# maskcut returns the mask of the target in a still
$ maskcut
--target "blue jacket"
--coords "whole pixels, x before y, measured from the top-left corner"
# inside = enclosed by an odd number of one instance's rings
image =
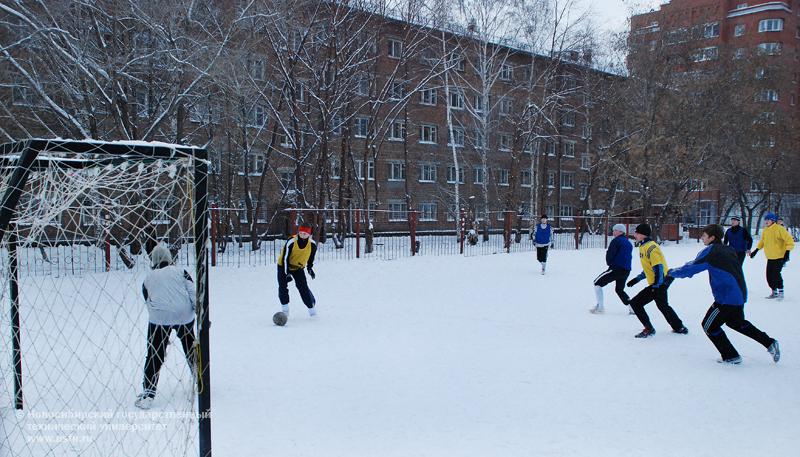
[[[630,271],[632,266],[632,254],[633,246],[625,234],[613,238],[606,252],[606,262],[609,267]]]
[[[669,270],[669,276],[680,278],[690,277],[705,270],[709,271],[709,280],[715,301],[719,304],[743,306],[747,299],[747,291],[745,279],[735,251],[733,248],[718,243],[714,243],[702,250],[695,259],[678,268]]]
[[[536,225],[535,237],[534,242],[537,246],[543,246],[551,244],[552,226],[548,223],[543,229],[541,223]]]
[[[723,244],[731,247],[738,252],[744,252],[749,250],[752,248],[753,240],[748,230],[743,229],[740,225],[736,227],[730,227],[724,235]]]

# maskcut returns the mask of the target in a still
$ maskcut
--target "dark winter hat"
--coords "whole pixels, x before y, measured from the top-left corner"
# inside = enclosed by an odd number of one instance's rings
[[[766,220],[770,220],[774,222],[777,221],[778,218],[776,214],[772,212],[769,212],[764,215],[764,219]]]
[[[721,243],[723,239],[724,235],[723,229],[720,225],[716,224],[710,224],[703,228],[703,232],[710,236],[714,236],[715,238],[714,243]]]
[[[541,219],[546,219],[549,217],[545,214],[542,214],[540,218]]]
[[[647,224],[640,224],[635,228],[635,233],[638,233],[643,235],[647,237],[650,237],[652,232],[651,231],[651,227]]]

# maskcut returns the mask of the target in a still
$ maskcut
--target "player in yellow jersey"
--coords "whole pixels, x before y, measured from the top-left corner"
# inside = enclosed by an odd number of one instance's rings
[[[658,244],[650,238],[652,230],[648,224],[639,224],[636,229],[634,234],[639,250],[639,255],[643,270],[636,278],[628,281],[627,286],[631,287],[643,279],[647,278],[648,286],[640,291],[630,302],[631,308],[644,326],[644,330],[634,337],[639,338],[645,338],[655,335],[656,332],[644,308],[648,304],[653,300],[672,328],[674,333],[685,334],[689,332],[668,302],[667,290],[673,278],[667,277],[668,267],[662,252]]]
[[[277,262],[277,272],[279,299],[282,306],[282,311],[288,315],[289,311],[289,298],[288,283],[294,280],[303,301],[312,317],[316,315],[315,298],[309,288],[304,270],[308,271],[309,276],[314,280],[315,276],[313,269],[314,258],[316,251],[316,243],[311,237],[312,227],[302,224],[298,230],[298,234],[290,238],[281,249]]]

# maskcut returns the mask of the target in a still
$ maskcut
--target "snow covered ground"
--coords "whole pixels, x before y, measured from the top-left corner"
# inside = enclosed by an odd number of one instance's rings
[[[606,288],[606,315],[589,314],[594,302],[592,279],[604,269],[603,250],[552,251],[547,275],[541,277],[532,252],[478,257],[422,257],[390,261],[319,262],[311,286],[318,300],[319,316],[310,320],[293,288],[290,323],[284,328],[272,326],[271,316],[278,308],[273,266],[254,269],[213,269],[212,281],[213,444],[215,455],[224,456],[550,456],[796,456],[800,415],[800,351],[798,270],[792,261],[784,272],[788,297],[784,302],[765,301],[764,256],[745,262],[745,271],[752,296],[745,313],[755,325],[780,340],[784,357],[776,366],[762,346],[738,334],[727,332],[745,360],[741,366],[715,364],[718,355],[699,324],[712,300],[705,274],[673,283],[669,299],[691,332],[687,336],[673,334],[653,303],[646,307],[659,334],[645,341],[632,338],[642,327],[619,303],[611,287]],[[692,242],[663,248],[671,267],[692,259],[701,246]]]

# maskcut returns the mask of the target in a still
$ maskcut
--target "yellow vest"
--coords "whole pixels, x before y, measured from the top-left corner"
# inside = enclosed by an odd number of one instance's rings
[[[316,243],[310,237],[304,248],[300,248],[297,242],[297,236],[294,236],[289,239],[281,250],[277,262],[278,266],[284,266],[286,261],[288,260],[289,270],[297,270],[305,268],[312,251],[312,243]],[[286,258],[288,252],[288,259]]]
[[[659,245],[654,241],[651,240],[644,243],[639,246],[639,252],[641,264],[649,285],[653,285],[655,282],[655,273],[653,267],[657,265],[662,265],[664,278],[667,276],[668,270],[667,264]]]
[[[763,228],[761,238],[757,246],[758,249],[763,249],[766,257],[771,260],[780,259],[784,258],[786,250],[792,250],[794,246],[794,240],[785,227],[781,226],[775,222],[769,227]]]

